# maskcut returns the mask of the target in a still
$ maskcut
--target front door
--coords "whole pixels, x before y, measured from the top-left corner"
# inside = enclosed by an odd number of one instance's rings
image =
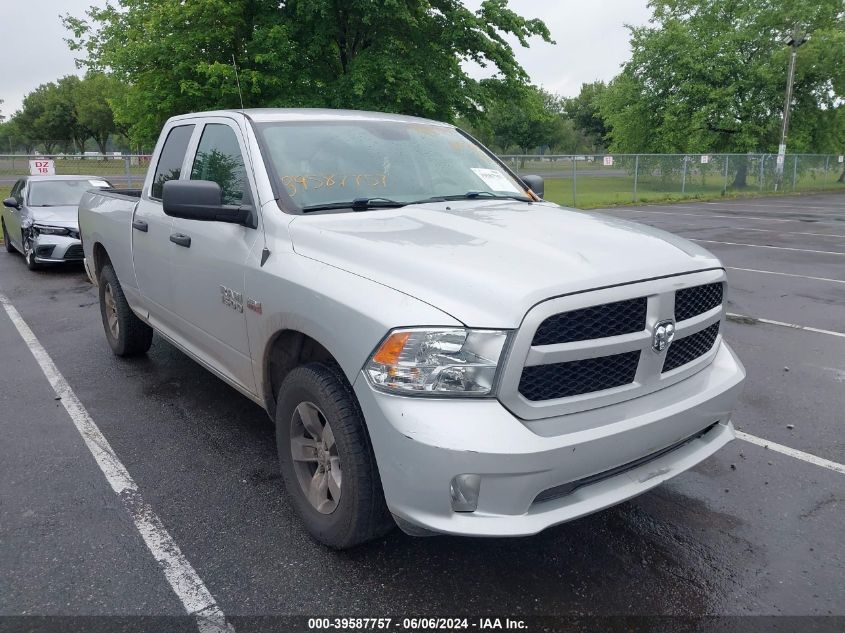
[[[24,199],[24,193],[25,181],[22,179],[16,182],[11,191],[9,197],[14,198],[18,203],[19,209],[3,207],[3,220],[12,243],[23,253],[23,248],[21,228],[21,223],[22,207]]]
[[[176,240],[170,243],[170,267],[174,300],[181,323],[179,329],[193,349],[213,366],[223,369],[229,378],[250,392],[256,392],[246,325],[245,268],[253,262],[257,265],[261,247],[256,229],[236,224],[175,218],[171,231]],[[245,165],[241,134],[233,120],[224,118],[206,119],[190,169],[190,179],[215,181],[221,186],[224,204],[245,205],[258,209],[254,185]]]

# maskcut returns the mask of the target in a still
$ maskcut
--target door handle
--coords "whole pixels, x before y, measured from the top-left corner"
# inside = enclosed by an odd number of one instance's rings
[[[140,220],[133,220],[132,225],[134,229],[143,232],[148,232],[148,225],[146,221]]]
[[[170,236],[170,241],[178,245],[189,248],[191,245],[191,237],[180,233],[175,233]]]

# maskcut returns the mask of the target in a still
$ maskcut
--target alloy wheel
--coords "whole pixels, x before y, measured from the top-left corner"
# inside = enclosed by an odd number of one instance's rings
[[[116,301],[115,300],[111,284],[107,283],[104,289],[104,298],[106,315],[108,327],[111,334],[114,339],[117,340],[120,332]]]
[[[320,408],[310,402],[301,402],[293,412],[290,427],[290,446],[294,469],[301,488],[312,507],[322,514],[331,514],[337,508],[341,495],[342,474],[341,465],[335,438],[327,418]]]

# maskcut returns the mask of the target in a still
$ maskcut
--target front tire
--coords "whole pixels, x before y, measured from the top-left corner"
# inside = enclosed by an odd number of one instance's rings
[[[30,271],[35,271],[40,269],[41,265],[36,262],[34,251],[30,242],[26,238],[22,236],[22,242],[24,250],[23,255],[27,266]]]
[[[139,319],[129,306],[113,268],[110,264],[106,264],[101,271],[99,278],[99,291],[100,309],[106,337],[115,355],[125,357],[141,355],[147,352],[151,345],[153,332],[152,328]]]
[[[6,252],[9,253],[14,253],[16,250],[12,244],[7,231],[5,223],[1,218],[0,220],[0,225],[2,225],[2,235]]]
[[[276,411],[277,444],[282,473],[288,495],[311,536],[320,543],[336,549],[347,549],[379,537],[391,529],[394,525],[386,505],[375,459],[360,409],[352,391],[344,377],[322,364],[313,363],[293,369],[281,384]]]

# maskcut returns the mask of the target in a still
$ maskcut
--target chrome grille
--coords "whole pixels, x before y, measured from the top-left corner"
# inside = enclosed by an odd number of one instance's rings
[[[664,362],[662,372],[667,372],[687,364],[707,353],[713,347],[721,324],[717,322],[705,329],[684,338],[675,340],[668,349]]]
[[[676,321],[682,321],[702,314],[720,305],[723,299],[723,287],[722,283],[715,283],[705,285],[695,286],[677,291],[675,299],[675,317]]]
[[[625,334],[643,330],[645,326],[647,303],[646,296],[634,299],[594,306],[555,315],[544,320],[536,331],[532,345],[547,345],[571,342]]]
[[[608,389],[632,383],[636,374],[640,352],[633,351],[627,353],[597,358],[592,358],[568,362],[527,367],[523,371],[519,386],[520,393],[530,401],[547,400],[566,397]]]

